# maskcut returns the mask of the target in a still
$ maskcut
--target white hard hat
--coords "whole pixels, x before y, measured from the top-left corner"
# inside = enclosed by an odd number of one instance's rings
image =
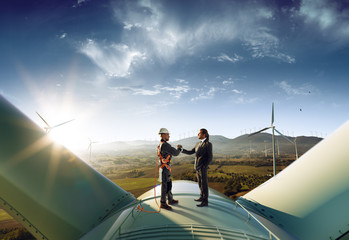
[[[164,134],[169,133],[169,131],[165,128],[160,128],[158,135],[159,134],[165,133]]]

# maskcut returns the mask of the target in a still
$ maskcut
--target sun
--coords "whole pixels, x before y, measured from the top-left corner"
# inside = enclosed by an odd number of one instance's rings
[[[46,116],[37,112],[38,117],[39,121],[39,126],[42,126],[47,133],[50,138],[56,143],[62,145],[70,150],[74,152],[81,152],[82,150],[87,148],[88,144],[88,136],[86,135],[86,131],[83,123],[80,119],[71,117],[74,115],[68,113],[58,112],[52,112]]]
[[[77,125],[78,121],[73,121],[53,129],[48,133],[51,138],[54,142],[58,143],[73,151],[74,152],[79,151],[84,148],[88,145],[88,138],[85,134],[83,130]]]

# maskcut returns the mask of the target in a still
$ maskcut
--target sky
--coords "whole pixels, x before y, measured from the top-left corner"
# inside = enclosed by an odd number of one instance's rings
[[[211,135],[221,135],[232,138],[270,126],[272,102],[275,108],[275,128],[289,136],[311,136],[326,137],[349,119],[349,0],[260,0],[221,0],[217,1],[203,0],[174,1],[164,0],[121,1],[117,0],[1,0],[0,5],[0,94],[41,127],[45,126],[38,113],[52,126],[70,120],[74,120],[51,131],[52,137],[71,149],[88,147],[88,138],[99,143],[118,141],[141,140],[159,140],[158,132],[161,127],[166,127],[171,132],[171,141],[195,135],[200,128],[206,128]]]

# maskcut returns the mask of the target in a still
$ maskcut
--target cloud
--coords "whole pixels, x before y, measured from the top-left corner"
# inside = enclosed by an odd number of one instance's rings
[[[84,3],[90,1],[88,0],[77,0],[76,3],[77,4],[75,4],[71,7],[76,8],[82,6]]]
[[[349,37],[349,21],[348,17],[349,13],[349,10],[346,5],[345,1],[314,0],[303,0],[299,12],[300,16],[303,16],[306,24],[310,24],[312,26],[318,26],[320,30],[324,32],[324,36],[327,38],[336,39],[336,41],[343,41],[343,39],[346,44]]]
[[[276,85],[280,87],[283,90],[289,95],[304,95],[302,96],[308,95],[316,90],[315,89],[311,84],[304,84],[301,86],[297,88],[291,86],[288,82],[284,81],[280,81],[282,82],[276,82]]]
[[[243,57],[236,54],[235,54],[231,57],[224,53],[221,53],[219,56],[215,57],[211,57],[211,58],[216,60],[220,62],[223,62],[228,61],[233,63],[241,61],[243,58]]]
[[[176,79],[177,82],[183,84],[187,84],[185,85],[189,84],[189,82],[183,79]]]
[[[234,102],[237,104],[246,104],[253,103],[257,101],[257,98],[253,98],[247,99],[241,96],[242,97],[238,97],[237,100],[236,98]]]
[[[295,63],[295,58],[288,55],[279,51],[279,39],[275,36],[270,33],[270,29],[264,27],[252,32],[247,33],[244,39],[244,44],[252,53],[252,58],[263,58],[268,57],[277,59],[284,62],[291,63]]]
[[[221,83],[226,86],[230,85],[234,83],[234,81],[230,80],[225,80]]]
[[[335,11],[330,5],[326,3],[328,1],[320,0],[315,0],[317,1],[309,0],[303,0],[301,6],[300,10],[300,14],[303,15],[308,22],[316,22],[321,27],[319,28],[325,29],[330,27],[334,25],[337,21],[337,15]]]
[[[134,95],[138,95],[151,96],[157,95],[161,93],[160,91],[155,89],[156,90],[150,90],[141,88],[129,87],[110,87],[111,90],[123,92],[131,92],[133,96]]]
[[[177,99],[180,99],[183,94],[187,93],[190,89],[191,88],[187,85],[178,86],[174,87],[164,87],[160,85],[155,85],[154,88],[162,92],[167,93],[171,96],[172,96]]]
[[[235,89],[234,89],[231,91],[237,94],[243,94],[243,91]]]
[[[132,42],[141,51],[147,52],[147,56],[151,56],[156,58],[167,64],[172,64],[179,58],[185,56],[192,56],[206,50],[208,46],[215,46],[219,43],[229,42],[238,38],[242,31],[237,19],[240,15],[235,15],[222,7],[222,14],[216,15],[205,16],[200,12],[196,12],[187,17],[185,23],[181,19],[182,12],[175,12],[164,6],[167,2],[159,1],[139,1],[137,2],[129,2],[121,8],[119,4],[114,5],[114,15],[118,21],[124,23],[124,28],[127,33],[123,37],[124,42]],[[218,60],[235,62],[242,59],[237,55],[230,56],[223,54],[216,59]]]
[[[209,87],[211,88],[207,91],[202,91],[198,96],[191,99],[191,101],[203,100],[208,99],[212,99],[215,95],[215,93],[220,89],[213,87]]]
[[[62,39],[66,38],[67,34],[68,33],[64,33],[58,38]]]
[[[141,24],[138,23],[132,24],[125,22],[124,25],[124,29],[128,30],[132,30],[132,28],[141,28]]]
[[[152,96],[163,94],[167,96],[172,96],[176,99],[181,99],[182,95],[190,91],[190,87],[188,85],[184,85],[171,87],[160,85],[156,85],[151,88],[153,89],[149,89],[134,87],[110,87],[111,90],[121,92],[129,92],[133,95]]]
[[[158,60],[165,64],[174,64],[178,58],[197,55],[201,55],[210,49],[217,49],[219,45],[227,43],[240,48],[246,48],[253,58],[263,58],[267,57],[272,58],[288,63],[294,63],[296,59],[281,49],[279,41],[274,32],[275,28],[275,11],[272,6],[269,7],[263,6],[261,2],[249,1],[233,4],[227,4],[227,2],[223,1],[215,5],[212,11],[208,10],[205,14],[199,11],[194,11],[189,15],[182,17],[183,13],[180,9],[180,7],[175,9],[168,7],[164,1],[128,1],[124,4],[118,3],[113,4],[114,15],[117,20],[124,25],[125,33],[122,38],[123,42],[129,42],[137,51],[146,53],[147,57]],[[247,58],[234,54],[229,56],[227,53],[222,53],[218,56],[214,57],[209,57],[221,62],[230,62],[234,63]],[[220,15],[215,14],[219,8]]]
[[[138,51],[130,49],[127,45],[121,44],[116,44],[104,45],[96,42],[93,40],[89,39],[84,43],[83,43],[79,51],[84,54],[89,58],[101,69],[109,76],[116,77],[124,77],[129,75],[132,64],[136,62],[145,58],[145,55]]]

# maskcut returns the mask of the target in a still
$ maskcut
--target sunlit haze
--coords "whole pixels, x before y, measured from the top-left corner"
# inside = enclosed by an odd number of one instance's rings
[[[286,135],[295,136],[299,135],[325,137],[349,119],[349,50],[349,5],[343,1],[322,0],[268,1],[224,1],[154,1],[84,0],[74,1],[2,0],[0,4],[0,93],[43,129],[45,124],[36,113],[37,112],[52,126],[74,119],[68,123],[53,129],[50,133],[52,138],[70,148],[88,149],[89,139],[102,143],[117,141],[142,140],[159,140],[157,133],[162,126],[168,128],[171,134],[171,141],[182,138],[196,136],[199,128],[206,128],[211,135],[221,135],[231,138],[270,126],[272,101],[275,105],[275,126]]]

